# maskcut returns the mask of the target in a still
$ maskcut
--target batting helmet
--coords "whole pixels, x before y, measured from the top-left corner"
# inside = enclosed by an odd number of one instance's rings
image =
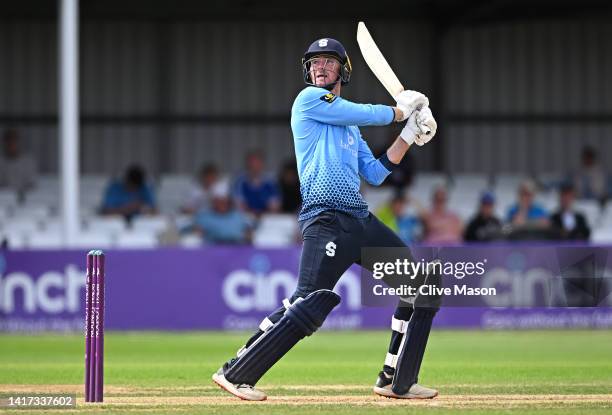
[[[334,58],[338,59],[341,65],[339,79],[342,85],[348,84],[350,79],[352,68],[350,60],[343,45],[337,40],[329,38],[322,38],[312,43],[304,54],[302,61],[303,76],[306,84],[316,86],[314,82],[310,78],[310,60],[316,56],[325,55],[333,56]],[[336,82],[325,86],[326,89],[332,89]]]

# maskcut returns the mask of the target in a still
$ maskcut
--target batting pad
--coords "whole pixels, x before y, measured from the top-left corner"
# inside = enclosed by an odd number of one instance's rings
[[[314,333],[323,323],[328,314],[340,303],[340,296],[329,290],[316,290],[303,299],[299,298],[287,308],[283,316],[279,321],[270,327],[230,365],[224,367],[224,377],[233,384],[242,384],[255,385],[264,374],[294,346],[299,340]]]
[[[395,372],[392,385],[392,389],[395,394],[400,395],[406,394],[411,386],[418,381],[418,375],[423,358],[432,324],[433,319],[438,309],[424,309],[416,308],[411,317],[405,334],[401,344]]]

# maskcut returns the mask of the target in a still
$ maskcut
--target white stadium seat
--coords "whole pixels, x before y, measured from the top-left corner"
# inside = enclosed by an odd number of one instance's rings
[[[157,238],[154,234],[142,232],[129,231],[119,234],[116,241],[116,246],[122,248],[133,248],[135,249],[152,248],[156,247],[158,244]]]
[[[112,247],[113,243],[113,237],[107,233],[95,232],[82,232],[77,236],[75,241],[71,245],[72,248],[87,249],[91,249],[108,248]]]
[[[586,218],[588,223],[592,228],[598,226],[600,219],[603,219],[601,209],[598,201],[592,200],[577,200],[574,204],[574,209],[578,212],[583,214]]]
[[[91,232],[98,232],[110,234],[117,234],[125,231],[127,227],[126,221],[123,217],[119,216],[96,216],[88,219],[86,229]]]
[[[134,231],[143,231],[157,235],[167,229],[168,225],[168,219],[164,216],[137,216],[133,221],[131,226]]]
[[[0,230],[0,242],[4,242],[6,239],[9,249],[20,249],[25,247],[25,242],[26,240],[25,235],[19,232],[12,232],[4,230]]]
[[[46,205],[33,205],[27,204],[18,207],[14,212],[14,216],[10,220],[26,220],[43,221],[47,219],[51,214],[52,210],[50,206]]]
[[[198,248],[202,246],[203,242],[202,237],[196,234],[187,234],[189,235],[185,235],[180,238],[179,245],[184,248]]]
[[[0,206],[10,209],[14,208],[18,203],[18,197],[16,192],[11,190],[2,189],[1,191],[0,189]]]
[[[62,248],[63,244],[62,237],[60,232],[46,232],[38,232],[34,233],[29,236],[27,244],[28,248],[37,249],[53,249]]]
[[[28,235],[35,232],[39,231],[41,227],[39,222],[35,220],[28,217],[13,217],[4,222],[2,226],[3,231],[12,234],[17,234]]]

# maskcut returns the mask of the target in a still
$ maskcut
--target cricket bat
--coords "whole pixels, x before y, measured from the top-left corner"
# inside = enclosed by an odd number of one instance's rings
[[[405,89],[382,54],[373,39],[364,23],[359,21],[357,31],[357,41],[364,59],[369,67],[377,78],[388,92],[394,98]],[[427,135],[431,131],[425,131]]]

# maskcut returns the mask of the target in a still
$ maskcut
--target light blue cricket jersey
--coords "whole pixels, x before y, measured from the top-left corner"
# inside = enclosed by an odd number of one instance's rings
[[[387,125],[394,121],[394,112],[392,107],[383,105],[357,104],[330,93],[326,89],[315,87],[307,87],[298,94],[292,107],[291,124],[293,133],[302,200],[302,207],[298,220],[309,219],[326,210],[338,210],[360,218],[368,216],[368,207],[359,191],[360,187],[360,176],[373,185],[380,185],[390,172],[374,155],[361,136],[358,126],[379,125]]]

